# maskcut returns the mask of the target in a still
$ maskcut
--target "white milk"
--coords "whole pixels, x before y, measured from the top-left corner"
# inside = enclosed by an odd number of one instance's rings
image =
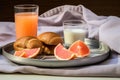
[[[83,42],[86,37],[87,35],[87,30],[83,29],[64,29],[64,40],[66,45],[70,45],[71,44],[77,40],[82,40]]]

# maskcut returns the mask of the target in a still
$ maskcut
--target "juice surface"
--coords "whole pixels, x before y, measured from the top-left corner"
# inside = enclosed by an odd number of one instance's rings
[[[30,12],[25,12],[23,13],[16,13],[15,15],[15,19],[16,33],[16,39],[17,39],[24,36],[37,36],[37,32],[38,22],[38,14]]]

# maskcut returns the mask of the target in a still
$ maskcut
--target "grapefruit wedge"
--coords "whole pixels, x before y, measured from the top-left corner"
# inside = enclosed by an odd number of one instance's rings
[[[20,51],[15,51],[14,56],[17,56],[22,57],[25,53],[26,52]]]
[[[65,48],[60,42],[55,48],[54,51],[54,56],[59,60],[69,60],[74,58],[74,53],[73,53]]]
[[[76,41],[70,46],[68,50],[72,52],[77,56],[75,57],[81,57],[81,58],[89,55],[90,53],[90,51],[86,44],[82,41],[81,40],[77,40],[79,41]]]
[[[14,55],[17,56],[27,58],[32,58],[36,57],[39,53],[40,52],[40,48],[35,48],[31,49],[24,49],[20,51],[15,51]]]

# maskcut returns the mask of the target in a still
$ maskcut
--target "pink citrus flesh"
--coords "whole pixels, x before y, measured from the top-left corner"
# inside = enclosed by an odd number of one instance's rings
[[[35,57],[39,54],[40,48],[34,48],[32,49],[24,49],[20,51],[15,51],[14,55],[17,56],[27,58],[31,58]]]
[[[57,59],[62,60],[70,60],[74,58],[74,54],[70,51],[65,48],[60,42],[55,48],[54,50],[54,54]]]
[[[84,57],[89,55],[90,53],[90,51],[88,47],[83,41],[79,40],[77,41],[76,41],[70,46],[68,50],[72,52],[77,56],[75,57]]]

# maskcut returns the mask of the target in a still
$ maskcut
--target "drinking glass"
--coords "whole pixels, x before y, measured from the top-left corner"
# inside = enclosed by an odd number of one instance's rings
[[[69,46],[74,42],[78,40],[80,40],[84,41],[84,40],[87,36],[87,25],[84,21],[80,20],[67,20],[63,22],[63,26],[64,30],[63,29],[64,33],[64,42],[66,46]]]
[[[21,5],[16,5],[14,6],[15,12],[15,21],[16,35],[16,39],[17,39],[24,36],[37,36],[37,32],[38,22],[38,16],[39,6],[34,4],[23,4]]]

